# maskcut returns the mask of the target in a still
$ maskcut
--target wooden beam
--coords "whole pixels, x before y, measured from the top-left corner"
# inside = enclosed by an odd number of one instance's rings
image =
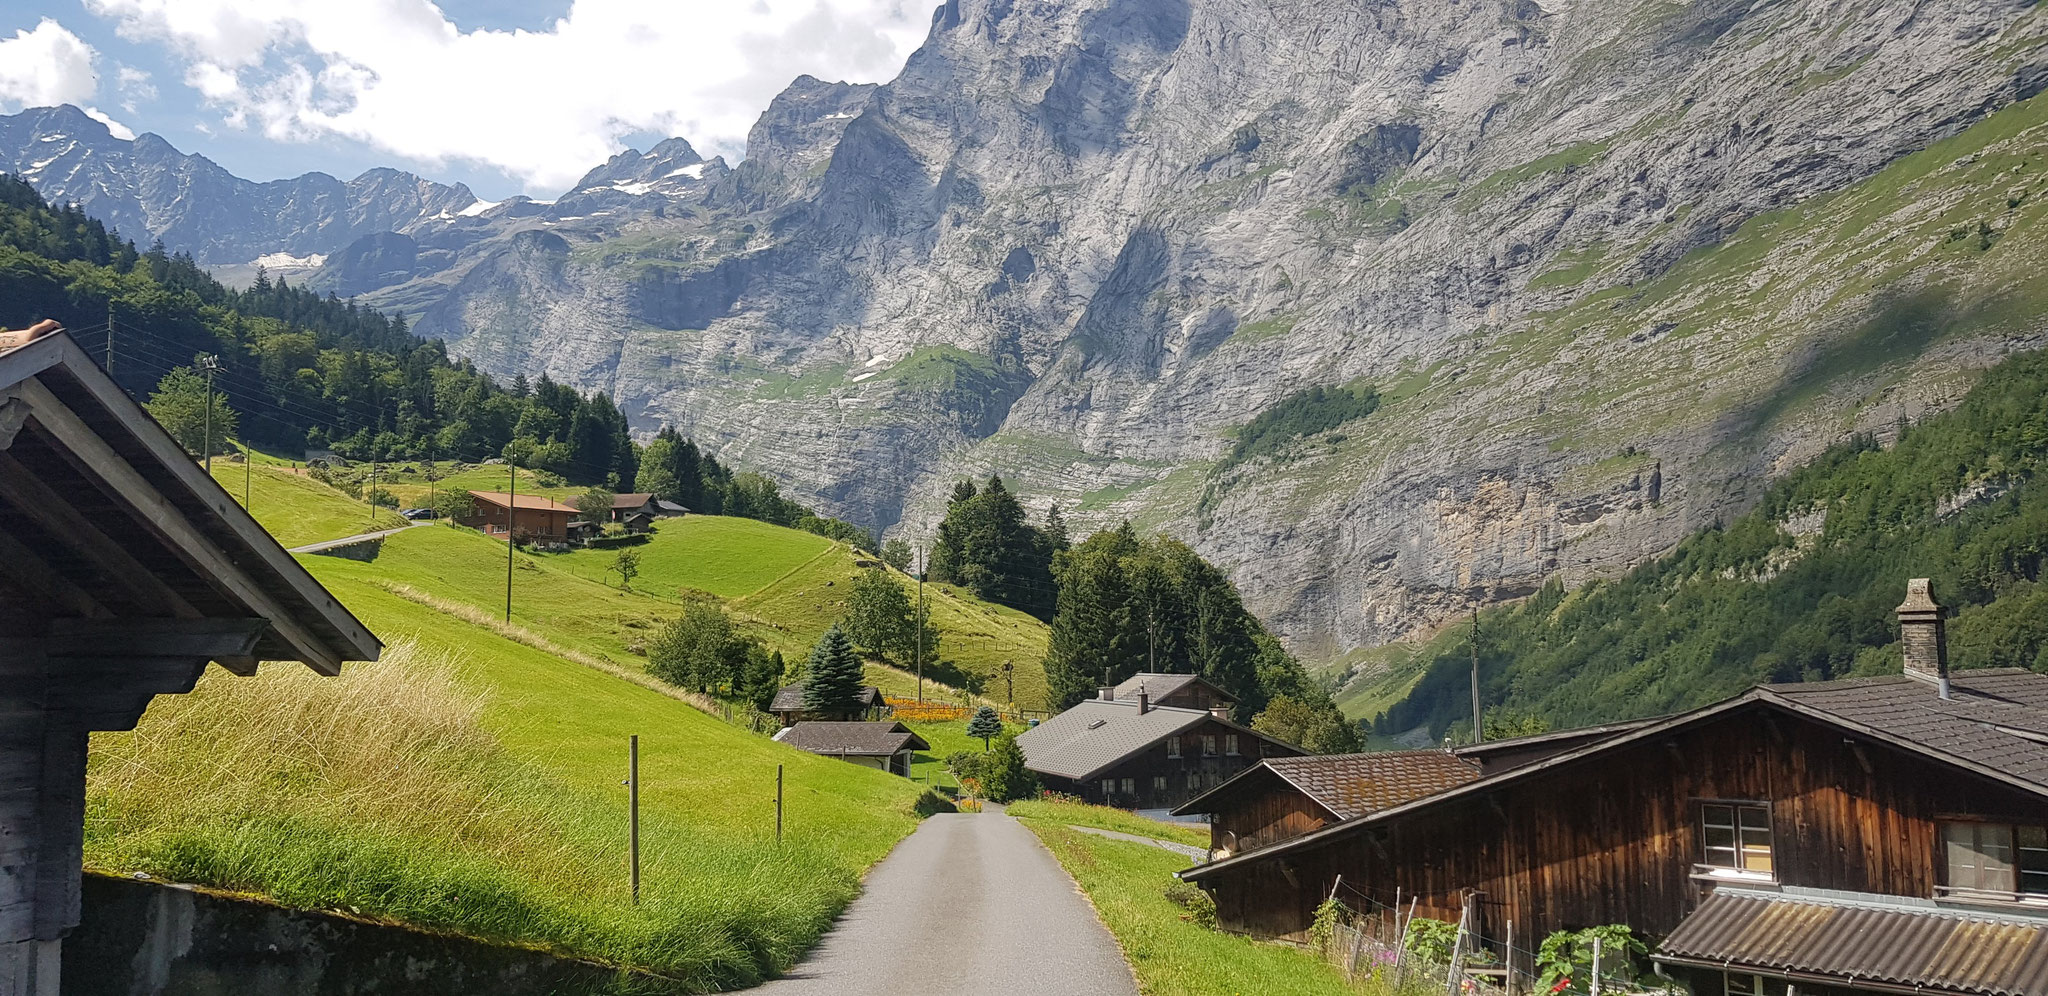
[[[108,580],[150,613],[192,619],[201,618],[201,613],[83,515],[66,499],[8,453],[0,453],[0,495],[17,507],[19,513],[73,544],[76,551],[94,563]]]
[[[83,589],[65,578],[11,534],[0,532],[0,571],[12,576],[29,590],[58,603],[66,611],[78,616],[95,619],[112,617],[113,613],[102,605]]]
[[[341,661],[287,609],[227,557],[148,481],[40,383],[31,379],[16,389],[33,404],[32,419],[67,447],[86,471],[99,478],[121,502],[163,535],[176,548],[242,604],[268,620],[272,628],[304,663],[324,674],[339,675]]]
[[[216,482],[202,472],[178,444],[115,383],[100,373],[92,360],[66,338],[56,339],[66,370],[94,401],[132,430],[135,440],[221,516],[222,521],[313,610],[332,626],[340,639],[332,649],[341,659],[375,661],[381,649],[381,642],[297,561]],[[41,382],[29,381],[26,395],[33,404],[50,394]]]
[[[28,403],[16,397],[0,395],[0,451],[9,448],[28,416]]]
[[[202,657],[208,659],[249,654],[269,623],[262,618],[208,618],[192,620],[168,619],[128,619],[101,621],[63,619],[54,621],[44,645],[50,658],[115,658]]]

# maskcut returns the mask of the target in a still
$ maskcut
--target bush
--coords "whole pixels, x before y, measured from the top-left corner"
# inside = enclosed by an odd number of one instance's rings
[[[1181,920],[1209,929],[1215,929],[1217,922],[1217,909],[1213,898],[1205,891],[1191,883],[1175,880],[1164,891],[1165,898],[1184,909]]]
[[[958,778],[964,781],[970,779],[979,781],[983,776],[983,757],[988,756],[984,752],[960,751],[948,755],[945,760],[946,767]]]
[[[1458,925],[1449,922],[1416,916],[1409,921],[1402,943],[1407,951],[1428,962],[1439,963],[1448,962],[1458,934]]]
[[[367,498],[368,503],[376,507],[397,508],[400,504],[396,496],[382,487],[378,487],[369,491]]]
[[[586,541],[585,546],[592,549],[608,549],[638,545],[651,541],[651,534],[641,533],[612,536],[604,536],[596,537]]]
[[[992,801],[1003,802],[1029,796],[1037,790],[1036,776],[1024,766],[1024,757],[1014,734],[1007,734],[997,739],[982,763],[982,782],[985,796]]]

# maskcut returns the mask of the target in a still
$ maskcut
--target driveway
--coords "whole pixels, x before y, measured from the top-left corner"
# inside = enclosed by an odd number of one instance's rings
[[[990,813],[934,815],[869,873],[864,890],[804,963],[752,992],[774,996],[987,996],[1061,994],[1065,996],[1137,996],[1134,978],[1117,945],[1066,873],[1026,827],[991,807]]]

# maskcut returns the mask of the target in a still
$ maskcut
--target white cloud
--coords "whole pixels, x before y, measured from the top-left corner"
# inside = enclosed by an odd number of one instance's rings
[[[9,104],[17,108],[83,102],[91,98],[97,90],[97,78],[92,67],[98,54],[92,47],[52,19],[43,18],[33,30],[18,30],[13,38],[0,39],[0,104]]]
[[[83,108],[83,112],[89,117],[106,125],[111,135],[115,138],[123,140],[133,140],[136,136],[132,129],[103,112],[96,107],[88,106]]]
[[[159,94],[149,72],[132,66],[122,65],[117,68],[116,78],[118,90],[122,97],[121,107],[130,113],[136,113],[139,104],[155,100]]]
[[[89,11],[115,19],[124,38],[169,44],[185,63],[184,82],[220,111],[229,128],[253,127],[277,141],[346,136],[428,165],[462,159],[494,166],[538,192],[558,191],[622,147],[621,137],[640,131],[684,136],[707,152],[741,153],[746,131],[771,98],[799,74],[864,82],[892,78],[926,30],[928,11],[919,0],[663,0],[580,0],[544,31],[463,31],[427,0],[267,0],[84,0]]]

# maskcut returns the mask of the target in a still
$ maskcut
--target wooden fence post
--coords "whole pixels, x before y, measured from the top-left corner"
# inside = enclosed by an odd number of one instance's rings
[[[1454,944],[1450,958],[1450,965],[1447,973],[1446,990],[1448,996],[1457,996],[1457,984],[1460,968],[1460,962],[1464,949],[1466,926],[1470,912],[1470,899],[1468,895],[1465,905],[1461,909],[1461,915],[1454,938]]]
[[[639,787],[638,783],[639,755],[638,735],[631,735],[629,739],[629,849],[631,898],[634,905],[638,905],[640,889],[639,827]]]

